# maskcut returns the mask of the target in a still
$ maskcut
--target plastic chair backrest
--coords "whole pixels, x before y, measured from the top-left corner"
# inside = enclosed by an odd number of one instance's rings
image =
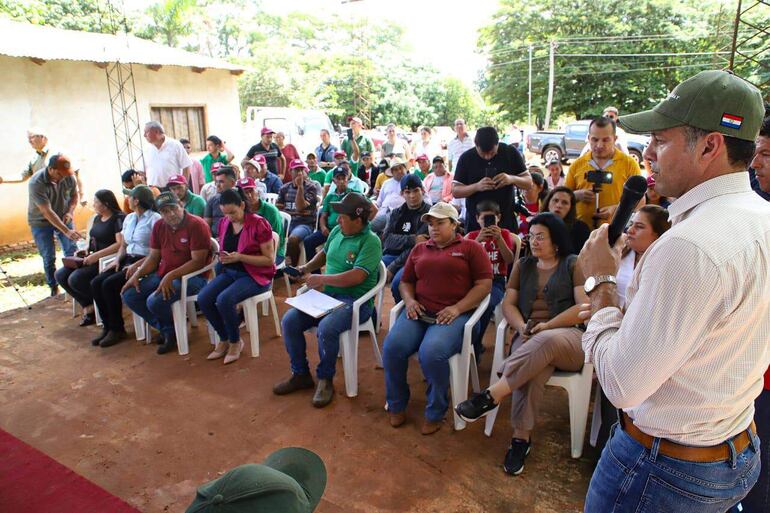
[[[266,193],[264,199],[266,201],[274,205],[276,204],[278,198],[278,194],[276,193]]]
[[[286,250],[289,237],[289,230],[291,223],[291,215],[282,211],[278,211],[282,219],[282,225],[284,233],[284,244],[283,249],[285,253]]]

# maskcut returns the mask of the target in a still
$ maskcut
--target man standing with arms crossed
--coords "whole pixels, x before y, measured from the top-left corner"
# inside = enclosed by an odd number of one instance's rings
[[[669,208],[672,227],[645,252],[626,291],[627,305],[625,314],[618,308],[615,282],[622,241],[609,248],[607,224],[593,232],[578,261],[587,278],[585,288],[590,298],[590,321],[582,340],[587,362],[593,362],[602,388],[613,405],[623,409],[592,478],[585,504],[586,513],[639,511],[646,505],[657,511],[723,513],[747,494],[759,476],[759,442],[753,420],[755,399],[762,389],[762,376],[770,361],[770,207],[750,190],[746,169],[751,160],[764,111],[760,91],[740,78],[723,71],[704,71],[682,83],[652,110],[619,118],[621,124],[628,132],[653,134],[644,157],[651,162],[658,194],[678,198]]]

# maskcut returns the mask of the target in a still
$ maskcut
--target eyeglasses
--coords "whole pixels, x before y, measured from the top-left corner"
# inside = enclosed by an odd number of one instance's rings
[[[530,242],[536,241],[539,242],[543,242],[550,239],[547,235],[543,233],[538,233],[540,234],[530,234],[529,233],[528,238]]]

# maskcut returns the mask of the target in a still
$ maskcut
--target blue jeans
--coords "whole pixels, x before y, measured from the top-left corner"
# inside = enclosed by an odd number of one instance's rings
[[[481,316],[473,334],[473,342],[475,353],[478,359],[481,353],[483,337],[494,314],[495,307],[503,300],[505,292],[505,280],[494,279],[491,291],[489,306]]]
[[[318,379],[332,379],[336,371],[336,362],[339,351],[339,335],[351,328],[352,314],[352,304],[357,298],[342,295],[328,294],[347,304],[318,319],[312,317],[294,308],[289,309],[281,320],[285,346],[290,358],[292,373],[296,375],[309,375],[310,371],[306,355],[306,341],[304,331],[317,326],[318,349],[320,360],[316,370]],[[359,321],[361,323],[370,318],[373,312],[373,306],[367,303],[361,305]]]
[[[394,261],[398,258],[399,255],[382,254],[382,260],[386,267],[387,267]]]
[[[586,499],[584,513],[637,512],[669,512],[723,513],[743,498],[755,483],[760,472],[758,436],[751,434],[755,446],[750,445],[741,453],[726,461],[706,463],[691,462],[667,457],[658,453],[657,447],[660,439],[656,439],[652,448],[648,450],[615,424],[610,439],[607,443],[592,477]]]
[[[166,339],[174,338],[175,334],[171,306],[174,302],[180,299],[181,289],[181,279],[173,280],[174,294],[166,301],[160,292],[155,292],[161,280],[157,273],[153,273],[144,277],[140,282],[140,291],[138,292],[132,286],[122,294],[123,301],[126,306],[163,334]],[[187,295],[196,295],[206,283],[205,279],[200,276],[196,276],[187,281]]]
[[[404,268],[402,267],[394,276],[391,283],[391,290],[394,300],[395,304],[399,303],[402,299],[400,293],[398,289],[403,273]]]
[[[425,416],[428,421],[435,422],[442,420],[448,408],[449,368],[448,360],[452,356],[460,352],[462,348],[463,327],[473,312],[463,313],[448,325],[430,324],[417,320],[408,319],[404,308],[385,339],[382,354],[385,374],[386,396],[389,413],[399,413],[406,409],[410,396],[410,390],[407,380],[408,358],[417,352],[422,371],[428,383]]]
[[[297,239],[303,240],[307,237],[312,233],[314,229],[312,226],[305,224],[301,224],[295,225],[292,223],[289,230],[289,236],[299,238]]]
[[[76,250],[76,244],[51,225],[43,227],[31,227],[31,231],[36,245],[43,261],[45,276],[47,284],[51,287],[56,286],[55,272],[56,268],[55,261],[55,245],[54,236],[58,237],[62,249],[65,256],[73,256]],[[66,225],[72,230],[72,222]]]
[[[758,480],[747,496],[741,502],[743,509],[743,513],[767,513],[770,509],[770,450],[763,450],[760,455],[761,465],[761,469]],[[757,435],[761,441],[767,442],[770,441],[770,390],[763,390],[755,401],[755,415],[754,419],[757,427]]]
[[[316,252],[316,247],[325,243],[327,238],[319,229],[308,236],[304,237],[303,242],[307,261],[309,261],[315,256]]]
[[[199,308],[222,341],[236,343],[240,342],[239,318],[236,307],[240,302],[269,290],[271,284],[259,285],[247,272],[229,269],[219,264],[217,268],[217,276],[200,290],[197,301]]]

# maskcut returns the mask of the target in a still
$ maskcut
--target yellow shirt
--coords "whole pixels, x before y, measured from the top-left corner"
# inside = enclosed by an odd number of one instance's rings
[[[387,179],[391,178],[391,176],[389,176],[384,173],[380,173],[377,177],[376,181],[375,182],[375,189],[379,191],[381,189],[382,185]]]
[[[625,181],[631,176],[641,174],[640,168],[636,161],[626,154],[616,150],[611,164],[604,170],[613,174],[613,182],[609,184],[603,184],[599,196],[599,208],[615,205],[619,203]],[[587,181],[585,176],[588,171],[596,169],[590,163],[593,154],[589,151],[571,164],[565,180],[565,185],[574,191],[592,188],[593,184]],[[585,223],[590,227],[594,226],[593,214],[596,210],[596,201],[587,202],[578,201],[576,206],[577,212],[577,218]],[[601,224],[609,221],[605,220]]]

